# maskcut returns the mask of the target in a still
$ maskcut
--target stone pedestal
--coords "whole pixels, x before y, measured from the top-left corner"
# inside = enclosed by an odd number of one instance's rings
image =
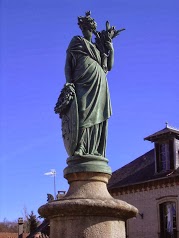
[[[77,173],[70,173],[65,174],[65,177],[68,181],[70,185],[68,192],[63,199],[53,201],[44,205],[39,208],[39,214],[43,217],[50,219],[50,237],[53,238],[119,238],[125,238],[125,221],[130,218],[135,217],[138,211],[135,207],[123,201],[114,198],[109,194],[106,186],[111,174],[94,172],[79,172]]]

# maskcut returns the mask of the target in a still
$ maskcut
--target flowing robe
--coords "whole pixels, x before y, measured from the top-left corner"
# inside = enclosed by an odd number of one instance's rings
[[[92,154],[105,156],[106,139],[107,125],[107,120],[111,115],[111,107],[110,98],[106,76],[104,71],[101,66],[101,60],[100,53],[96,46],[84,38],[79,36],[75,36],[71,41],[67,50],[67,54],[70,54],[72,59],[71,66],[72,79],[71,83],[74,83],[77,97],[79,120],[79,137],[77,149],[80,153],[85,154]]]

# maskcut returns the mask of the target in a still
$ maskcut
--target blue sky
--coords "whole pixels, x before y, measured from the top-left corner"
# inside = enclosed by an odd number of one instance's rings
[[[127,28],[121,35],[114,39],[115,57],[115,63],[113,69],[108,75],[108,79],[112,103],[113,114],[109,121],[109,130],[107,148],[107,157],[113,171],[117,169],[153,148],[153,144],[142,139],[155,131],[165,128],[165,121],[175,127],[179,127],[179,92],[179,0],[134,0],[89,1],[69,0],[18,0],[14,1],[6,0],[1,0],[0,19],[1,43],[0,74],[0,188],[1,193],[0,200],[0,219],[14,220],[23,215],[23,210],[25,206],[30,213],[31,209],[36,213],[39,206],[46,203],[46,193],[53,193],[53,178],[43,175],[51,169],[57,169],[57,190],[68,190],[68,185],[63,176],[63,170],[66,166],[67,155],[61,137],[61,122],[53,110],[61,89],[65,83],[64,68],[66,49],[73,35],[82,35],[77,25],[77,16],[84,15],[85,11],[91,10],[92,14],[98,24],[98,30],[104,29],[106,19],[118,29]]]

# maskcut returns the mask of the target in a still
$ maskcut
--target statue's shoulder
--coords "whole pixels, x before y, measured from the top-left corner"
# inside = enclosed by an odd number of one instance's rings
[[[74,36],[71,40],[68,47],[68,50],[82,43],[83,39],[83,37],[79,36]]]
[[[81,36],[73,36],[73,37],[70,42],[70,44],[74,42],[79,42],[83,41],[83,37]]]

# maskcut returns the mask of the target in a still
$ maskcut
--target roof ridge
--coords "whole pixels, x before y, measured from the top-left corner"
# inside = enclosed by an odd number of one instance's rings
[[[170,129],[177,130],[179,131],[179,128],[174,127],[170,125],[166,122],[166,128]]]

